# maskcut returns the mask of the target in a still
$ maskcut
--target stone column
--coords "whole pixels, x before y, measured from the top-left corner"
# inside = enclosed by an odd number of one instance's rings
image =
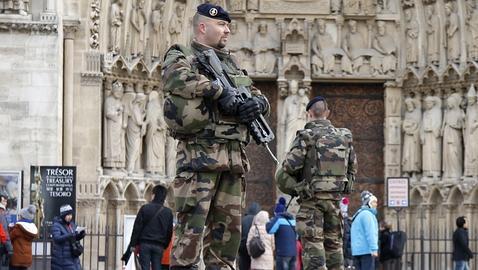
[[[65,20],[63,29],[64,33],[64,57],[63,102],[63,165],[73,165],[73,156],[72,152],[73,148],[73,106],[74,84],[74,77],[73,79],[74,71],[74,37],[76,32],[79,27],[79,21],[75,20]]]
[[[385,145],[384,157],[385,163],[385,177],[401,176],[401,127],[401,110],[402,98],[401,87],[399,87],[393,82],[385,82],[385,96],[384,94],[385,101],[385,131],[384,129]]]

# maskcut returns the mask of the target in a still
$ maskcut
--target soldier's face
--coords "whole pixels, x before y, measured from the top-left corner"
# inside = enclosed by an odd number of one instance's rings
[[[204,27],[204,32],[206,45],[216,48],[221,49],[225,47],[227,43],[230,34],[229,23],[225,21],[221,20],[210,19],[205,22]]]

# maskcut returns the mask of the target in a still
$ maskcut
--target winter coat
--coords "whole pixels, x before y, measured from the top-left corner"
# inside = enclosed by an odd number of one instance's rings
[[[378,251],[378,222],[376,216],[376,209],[373,209],[366,206],[362,206],[354,216],[352,220],[351,233],[351,241],[352,255],[357,256],[371,254]]]
[[[453,234],[453,261],[467,261],[472,258],[473,258],[473,254],[469,247],[469,241],[468,230],[464,228],[457,228]]]
[[[38,230],[35,224],[28,220],[22,220],[17,222],[10,232],[10,237],[13,247],[13,254],[11,258],[10,265],[17,267],[30,267],[32,264],[32,243],[34,239],[38,237]]]
[[[296,223],[294,217],[290,214],[286,212],[282,212],[284,213],[279,213],[269,222],[266,225],[267,232],[270,234],[274,234],[275,239],[276,255],[277,256],[291,257],[297,255],[296,244],[296,236],[295,227]]]
[[[344,259],[348,259],[351,260],[353,259],[351,247],[351,219],[347,217],[344,217],[343,224],[344,226],[343,231],[344,229],[343,242],[343,249]]]
[[[258,203],[254,202],[253,202],[248,209],[247,208],[246,215],[242,218],[241,225],[242,229],[241,234],[241,240],[240,244],[239,251],[242,254],[247,254],[247,249],[246,245],[247,239],[253,220],[255,216],[261,209],[260,205]]]
[[[253,237],[259,234],[262,241],[265,247],[265,251],[260,257],[256,258],[251,258],[251,270],[257,269],[268,270],[272,270],[274,267],[274,254],[273,252],[275,248],[274,241],[274,237],[266,232],[266,224],[269,220],[269,214],[265,211],[260,211],[254,218],[251,228],[250,228],[247,240],[247,248],[249,245],[249,243]],[[257,230],[255,229],[257,225]]]
[[[79,257],[73,257],[71,250],[71,241],[80,240],[80,235],[76,233],[76,226],[74,222],[70,222],[68,225],[63,219],[56,217],[51,231],[53,239],[51,265],[51,270],[80,270],[81,268]]]

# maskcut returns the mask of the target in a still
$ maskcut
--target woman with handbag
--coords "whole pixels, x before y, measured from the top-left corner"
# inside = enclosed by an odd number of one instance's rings
[[[56,217],[51,231],[53,239],[51,266],[51,270],[80,270],[81,268],[79,257],[84,250],[79,241],[84,238],[85,234],[84,229],[80,232],[76,231],[77,227],[73,221],[73,208],[69,205],[64,205],[60,207],[60,217]]]
[[[38,230],[36,226],[33,222],[35,215],[36,211],[36,207],[33,205],[29,205],[29,206],[20,210],[19,215],[19,220],[10,230],[10,237],[13,247],[13,254],[11,258],[10,265],[10,270],[19,270],[28,269],[32,264],[32,243],[34,239],[38,237]]]
[[[254,217],[252,225],[249,231],[246,245],[249,253],[251,256],[251,263],[250,270],[270,270],[274,269],[274,256],[273,252],[275,249],[274,236],[267,233],[266,228],[266,223],[269,222],[269,213],[265,211],[261,211]],[[251,246],[257,236],[260,237],[264,251],[260,256],[257,256],[253,250],[251,250],[256,248]]]

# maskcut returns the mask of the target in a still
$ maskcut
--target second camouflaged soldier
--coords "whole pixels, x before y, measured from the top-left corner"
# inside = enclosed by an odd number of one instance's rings
[[[303,130],[298,131],[292,145],[276,175],[278,186],[285,193],[300,197],[300,208],[296,218],[296,229],[301,236],[303,247],[303,262],[305,270],[343,269],[342,232],[342,221],[339,204],[342,194],[350,193],[357,168],[356,156],[352,144],[352,133],[346,128],[335,128],[327,118],[330,112],[326,100],[319,96],[311,100],[306,107],[311,121],[306,124]]]
[[[230,15],[220,7],[210,4],[201,4],[193,18],[194,38],[190,47],[175,44],[167,51],[163,65],[163,79],[166,96],[164,105],[165,119],[174,137],[179,140],[177,151],[177,175],[173,183],[178,223],[176,230],[176,239],[172,249],[170,269],[197,269],[202,248],[206,269],[235,269],[234,264],[237,254],[241,237],[241,209],[244,201],[245,181],[244,175],[250,167],[244,149],[249,140],[249,136],[246,125],[269,111],[269,102],[252,84],[252,80],[238,66],[225,47],[229,36]],[[204,51],[212,48],[220,60],[223,68],[230,78],[235,87],[244,86],[250,89],[252,97],[242,102],[235,93],[234,89],[224,88],[199,63]]]

